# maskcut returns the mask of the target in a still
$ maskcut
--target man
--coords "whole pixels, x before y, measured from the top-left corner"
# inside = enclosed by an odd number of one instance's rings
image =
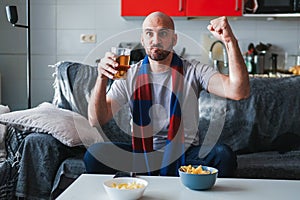
[[[106,87],[108,79],[112,79],[118,65],[115,54],[108,52],[98,65],[98,76],[89,104],[88,110],[90,124],[94,126],[102,125],[109,121],[122,105],[129,103],[133,120],[133,135],[132,144],[111,144],[105,143],[92,145],[86,153],[84,161],[88,172],[93,173],[114,173],[123,168],[119,168],[114,165],[114,160],[125,166],[127,171],[145,172],[149,174],[172,175],[177,175],[177,170],[180,165],[196,164],[209,165],[219,169],[219,176],[224,177],[233,176],[236,166],[236,157],[228,146],[216,144],[204,159],[198,156],[200,150],[198,131],[198,100],[200,91],[204,89],[219,96],[236,100],[247,98],[250,90],[247,70],[236,39],[226,18],[222,17],[212,20],[208,26],[208,30],[219,40],[225,44],[228,53],[229,63],[229,75],[223,75],[210,66],[195,62],[191,63],[177,56],[173,49],[177,42],[173,19],[161,12],[153,12],[144,19],[141,41],[147,55],[144,59],[130,68],[126,80],[116,80],[106,96]],[[120,155],[114,150],[113,145],[132,153],[131,156]]]

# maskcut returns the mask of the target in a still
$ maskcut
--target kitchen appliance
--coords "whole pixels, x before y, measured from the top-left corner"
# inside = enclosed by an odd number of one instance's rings
[[[246,0],[244,6],[244,12],[246,13],[265,14],[273,14],[292,13],[300,13],[300,0]]]
[[[272,63],[272,70],[271,70],[273,74],[276,74],[277,72],[277,58],[278,54],[272,53],[271,57]]]
[[[255,50],[257,53],[257,54],[254,59],[254,61],[256,65],[256,73],[258,74],[262,74],[268,71],[268,63],[266,59],[267,53],[269,53],[270,48],[272,45],[268,43],[266,44],[265,44],[261,42],[255,46]]]
[[[253,43],[250,43],[248,46],[248,51],[245,53],[244,58],[247,69],[249,74],[253,74],[257,73],[256,67],[257,63],[257,59],[258,59],[257,53],[255,47]]]
[[[245,52],[244,57],[245,62],[248,72],[252,74],[262,74],[267,73],[270,71],[277,71],[277,58],[278,54],[273,53],[270,49],[272,45],[268,43],[266,44],[265,44],[261,42],[255,46],[253,43],[249,43],[247,52]]]

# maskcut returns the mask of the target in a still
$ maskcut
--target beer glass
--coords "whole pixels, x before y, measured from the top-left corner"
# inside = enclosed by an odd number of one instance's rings
[[[116,62],[120,63],[119,64],[117,68],[116,66],[116,70],[119,71],[114,75],[114,79],[125,79],[127,74],[127,71],[130,67],[130,55],[131,49],[127,48],[112,47],[111,50],[112,54],[113,52],[117,57]]]

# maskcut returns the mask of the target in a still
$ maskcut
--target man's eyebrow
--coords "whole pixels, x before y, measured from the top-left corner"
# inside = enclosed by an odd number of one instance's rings
[[[147,32],[148,31],[152,31],[154,30],[150,28],[147,28],[143,30]]]
[[[158,31],[169,31],[171,29],[167,28],[162,28]]]
[[[157,31],[168,31],[171,29],[167,28],[161,28]],[[151,31],[155,31],[153,29],[149,28],[145,28],[144,31],[146,32]]]

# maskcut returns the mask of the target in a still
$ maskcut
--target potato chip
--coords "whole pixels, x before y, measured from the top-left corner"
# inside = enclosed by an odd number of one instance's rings
[[[180,169],[181,171],[192,174],[210,174],[212,173],[208,170],[204,170],[202,167],[202,165],[200,165],[196,168],[191,165],[187,165],[189,166],[181,166]]]
[[[146,187],[142,184],[140,184],[135,182],[132,182],[128,183],[122,183],[118,184],[116,183],[112,183],[111,187],[113,188],[120,189],[136,189],[144,187]]]

